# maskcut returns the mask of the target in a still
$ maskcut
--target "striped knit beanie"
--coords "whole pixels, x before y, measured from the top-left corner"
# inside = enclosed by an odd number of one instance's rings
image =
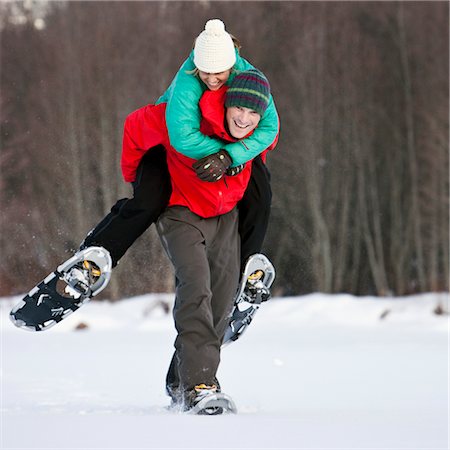
[[[250,69],[237,74],[231,83],[226,93],[225,103],[225,107],[240,106],[249,108],[259,113],[262,117],[268,106],[270,98],[270,85],[263,73],[256,69]]]

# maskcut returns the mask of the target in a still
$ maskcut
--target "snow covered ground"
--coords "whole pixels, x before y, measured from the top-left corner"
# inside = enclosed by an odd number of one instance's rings
[[[171,316],[165,313],[159,302],[172,299],[172,295],[151,295],[124,300],[113,304],[92,302],[52,329],[38,334],[15,329],[6,316],[16,299],[0,299],[1,337],[1,449],[250,449],[447,449],[449,428],[449,316],[432,314],[439,299],[448,310],[448,296],[432,294],[396,299],[357,298],[346,295],[329,296],[314,294],[302,297],[273,299],[260,309],[247,333],[237,342],[224,349],[219,377],[224,391],[233,397],[240,414],[209,417],[192,416],[166,411],[168,400],[164,393],[165,371],[171,356],[174,331]],[[81,323],[87,324],[87,329],[74,330]]]

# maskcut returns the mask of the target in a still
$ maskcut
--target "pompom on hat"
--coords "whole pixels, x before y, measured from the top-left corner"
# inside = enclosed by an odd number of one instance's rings
[[[229,33],[225,31],[225,25],[220,19],[213,19],[206,22],[205,28],[196,39],[194,47],[194,64],[200,71],[210,73],[219,73],[231,69],[234,65],[236,61],[236,57],[234,44],[232,38]]]
[[[270,86],[269,82],[262,72],[256,69],[250,69],[237,74],[231,83],[225,95],[225,107],[237,106],[246,107],[255,111],[261,115],[262,118],[268,106],[270,99]]]

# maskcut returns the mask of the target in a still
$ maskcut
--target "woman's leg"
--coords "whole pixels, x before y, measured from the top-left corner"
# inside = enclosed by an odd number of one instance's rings
[[[267,229],[270,215],[272,193],[270,183],[270,173],[259,155],[252,163],[252,174],[248,186],[242,199],[238,204],[239,214],[239,233],[241,240],[241,269],[242,271],[248,258],[255,253],[260,253]]]
[[[114,267],[127,250],[158,218],[167,206],[171,195],[171,184],[166,159],[166,152],[163,146],[158,146],[149,150],[142,160],[138,168],[136,180],[133,184],[134,193],[131,199],[121,199],[113,206],[110,213],[90,232],[82,243],[81,248],[98,245],[105,248],[110,252]]]

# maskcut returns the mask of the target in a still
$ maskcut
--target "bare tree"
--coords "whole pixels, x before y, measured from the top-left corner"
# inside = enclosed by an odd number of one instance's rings
[[[131,188],[122,181],[119,167],[123,124],[128,113],[159,98],[192,47],[193,39],[211,16],[221,17],[243,44],[242,55],[268,75],[282,122],[279,146],[268,158],[274,196],[271,222],[264,250],[277,266],[276,291],[287,294],[312,291],[393,294],[449,289],[448,67],[448,4],[444,2],[197,2],[160,2],[51,2],[42,29],[34,26],[36,14],[19,2],[1,6],[1,90],[2,126],[0,190],[3,208],[1,246],[8,265],[0,270],[1,295],[23,292],[76,250],[88,231],[107,213],[116,200],[131,195]],[[143,235],[122,260],[105,295],[110,298],[173,289],[173,274],[153,228]],[[14,22],[10,14],[23,8],[23,19]]]

